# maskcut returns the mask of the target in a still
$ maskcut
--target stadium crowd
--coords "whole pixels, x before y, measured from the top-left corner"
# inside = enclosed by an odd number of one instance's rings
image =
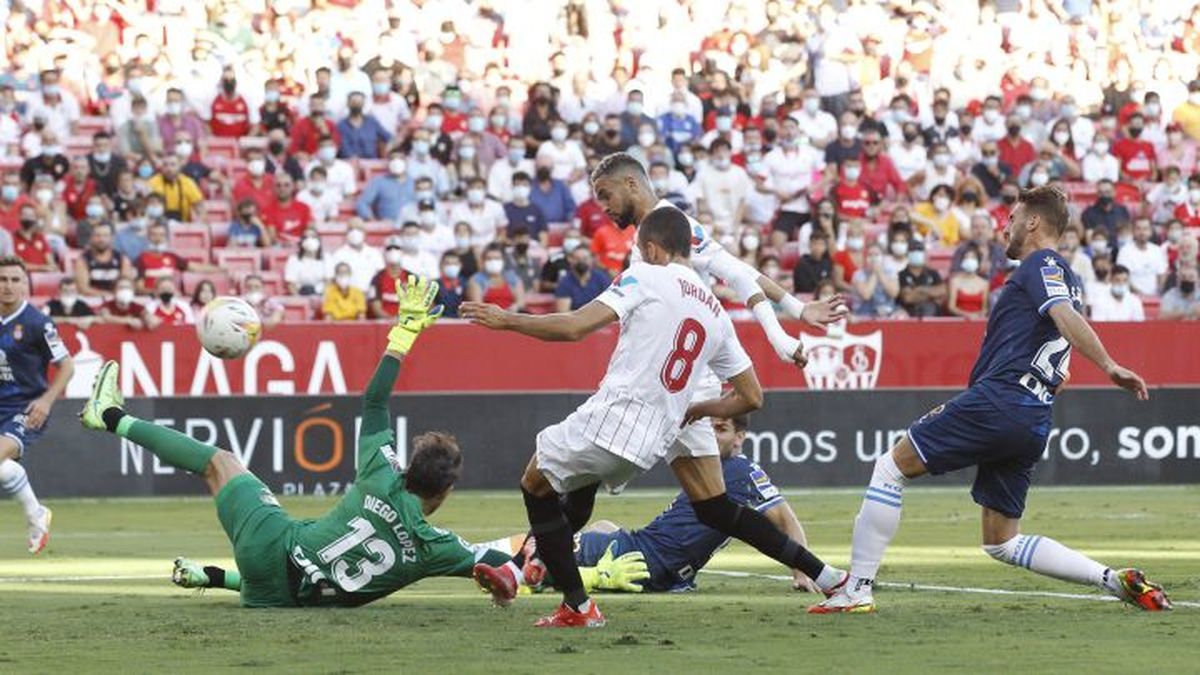
[[[130,0],[14,2],[7,8],[0,93],[0,253],[14,252],[30,265],[34,296],[62,321],[122,323],[137,328],[188,322],[213,294],[240,293],[259,309],[268,325],[287,319],[359,320],[395,314],[394,280],[409,271],[440,278],[449,316],[465,298],[536,312],[579,307],[600,293],[627,262],[634,230],[617,228],[590,193],[588,171],[607,153],[626,150],[645,163],[655,191],[706,224],[717,242],[801,296],[844,293],[858,318],[957,316],[983,319],[1011,268],[999,237],[1019,189],[1057,181],[1071,196],[1074,223],[1061,248],[1085,283],[1093,320],[1200,316],[1196,287],[1200,225],[1200,10],[1189,3],[1010,0],[993,2],[572,0],[531,6],[519,1],[143,2]]]

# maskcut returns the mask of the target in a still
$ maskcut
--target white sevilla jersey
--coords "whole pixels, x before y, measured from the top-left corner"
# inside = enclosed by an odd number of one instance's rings
[[[680,432],[680,425],[704,374],[710,370],[724,381],[749,369],[753,365],[737,339],[732,322],[713,294],[690,267],[678,264],[659,266],[635,262],[596,299],[614,310],[621,323],[620,336],[599,389],[576,413],[583,425],[582,434],[592,442],[648,470],[665,454]]]

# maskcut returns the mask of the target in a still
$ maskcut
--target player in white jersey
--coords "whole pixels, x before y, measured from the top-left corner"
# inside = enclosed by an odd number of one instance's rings
[[[578,340],[618,320],[621,325],[620,337],[599,390],[564,421],[543,430],[537,437],[536,451],[522,478],[522,491],[539,556],[565,599],[556,613],[537,622],[539,626],[600,626],[605,620],[583,588],[572,551],[574,534],[588,522],[600,483],[615,490],[665,457],[670,464],[701,523],[730,536],[736,537],[791,568],[802,570],[824,590],[834,590],[845,578],[845,573],[826,565],[776,527],[765,516],[730,499],[725,491],[718,450],[711,428],[691,444],[677,442],[682,430],[700,419],[741,415],[761,407],[763,395],[749,358],[739,344],[729,316],[689,264],[692,233],[686,216],[672,205],[653,210],[641,220],[637,243],[642,261],[631,265],[599,298],[574,312],[537,316],[510,313],[488,304],[463,303],[461,315],[489,328],[514,331],[544,340]],[[500,567],[476,565],[475,576],[501,606],[510,603],[522,578],[523,555]],[[732,393],[692,403],[705,369],[732,384]]]

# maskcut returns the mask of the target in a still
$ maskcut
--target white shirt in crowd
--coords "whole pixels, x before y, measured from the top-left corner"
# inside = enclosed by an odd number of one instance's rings
[[[1115,156],[1107,153],[1101,157],[1089,151],[1082,159],[1080,167],[1082,178],[1085,182],[1094,183],[1105,179],[1115,182],[1119,179],[1119,162]]]
[[[804,143],[791,150],[779,146],[767,153],[763,160],[766,171],[766,188],[772,191],[782,191],[793,194],[799,190],[812,188],[814,175],[825,168],[824,155],[808,144]],[[807,193],[778,205],[781,210],[797,213],[808,213],[810,209]]]
[[[572,173],[576,171],[582,171],[586,169],[586,160],[578,143],[574,141],[565,141],[560,145],[551,140],[543,142],[539,147],[536,156],[539,161],[550,161],[554,163],[550,173],[554,179],[565,181],[570,178]]]
[[[507,218],[502,205],[495,200],[485,198],[482,204],[474,208],[466,201],[457,202],[451,209],[449,223],[467,222],[472,229],[472,245],[477,246],[485,246],[496,239],[500,230],[507,226]]]
[[[403,251],[400,266],[406,271],[427,278],[437,278],[439,274],[439,267],[438,260],[430,252],[418,249],[414,251]]]
[[[1158,245],[1148,241],[1142,249],[1133,241],[1121,248],[1118,254],[1117,263],[1129,269],[1130,284],[1134,292],[1143,295],[1155,296],[1159,295],[1159,276],[1168,273],[1168,261],[1166,251]]]
[[[920,143],[914,143],[910,149],[902,142],[894,145],[889,149],[888,153],[902,179],[906,181],[914,174],[926,168],[928,162],[927,151]]]
[[[720,170],[712,166],[711,162],[698,172],[692,184],[693,192],[696,198],[703,201],[708,210],[712,213],[714,226],[730,230],[735,224],[734,219],[738,208],[753,188],[753,182],[743,168],[731,164],[726,170]]]
[[[326,274],[326,262],[321,259],[306,257],[302,258],[294,254],[285,261],[284,278],[288,284],[293,284],[298,287],[311,286],[317,294],[323,291]]]
[[[325,166],[318,160],[309,163],[305,170],[305,176],[316,166],[323,166],[326,172],[326,189],[335,194],[340,201],[355,194],[357,190],[355,171],[349,162],[341,159],[334,159],[329,165]]]
[[[296,199],[309,206],[314,222],[318,224],[337,221],[341,202],[336,192],[324,187],[319,194],[312,192],[311,185],[297,193]]]
[[[801,130],[811,138],[828,142],[833,140],[838,130],[837,120],[829,113],[818,109],[815,114],[810,115],[805,109],[801,108],[790,113],[789,117],[797,121]]]
[[[357,248],[346,242],[327,257],[326,278],[333,278],[336,267],[339,263],[345,262],[350,266],[352,273],[352,284],[365,291],[370,287],[371,281],[377,272],[385,267],[382,251],[365,243]]]
[[[525,172],[532,180],[536,169],[533,161],[528,159],[521,159],[514,165],[506,159],[494,162],[489,170],[487,178],[487,194],[504,204],[512,200],[512,176],[518,172]]]
[[[1118,300],[1111,291],[1111,286],[1106,284],[1104,289],[1088,299],[1091,310],[1091,321],[1145,321],[1143,303],[1133,292],[1127,292]]]

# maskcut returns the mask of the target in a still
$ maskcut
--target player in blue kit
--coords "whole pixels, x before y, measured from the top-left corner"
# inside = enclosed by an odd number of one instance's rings
[[[28,303],[29,281],[24,262],[15,256],[0,257],[0,491],[13,497],[23,508],[28,526],[28,551],[35,555],[44,549],[48,541],[52,514],[50,510],[39,503],[20,460],[26,451],[43,433],[52,406],[65,389],[74,372],[73,362],[52,321],[39,310]],[[53,381],[47,385],[47,368],[54,363],[57,368]]]
[[[580,566],[595,567],[606,555],[618,557],[639,552],[644,558],[649,576],[640,586],[646,591],[686,591],[695,589],[695,575],[729,540],[729,536],[700,523],[685,494],[681,492],[662,513],[642,529],[626,530],[609,521],[599,521],[590,525],[579,535],[575,558]],[[730,498],[762,513],[779,529],[802,545],[808,545],[803,528],[790,506],[762,468],[740,453],[748,424],[746,415],[731,419],[713,418],[712,424],[716,436],[726,488]],[[819,593],[815,584],[799,570],[793,570],[793,587]],[[622,584],[609,584],[621,589]]]
[[[1066,581],[1096,586],[1131,604],[1153,612],[1171,608],[1164,591],[1136,569],[1113,570],[1047,537],[1019,533],[1019,526],[1033,469],[1043,452],[1052,423],[1051,408],[1056,394],[1067,379],[1072,348],[1097,365],[1116,385],[1132,392],[1139,401],[1149,398],[1143,378],[1114,361],[1082,315],[1082,289],[1068,262],[1057,253],[1057,244],[1068,223],[1067,199],[1058,186],[1042,186],[1022,193],[1006,227],[1007,257],[1022,261],[1005,286],[990,316],[981,350],[966,391],[918,419],[892,451],[878,458],[853,529],[851,579],[836,594],[809,609],[811,613],[874,612],[872,587],[885,550],[898,529],[904,488],[910,480],[931,472],[936,475],[975,465],[977,472],[971,496],[982,508],[983,550],[994,559]]]

